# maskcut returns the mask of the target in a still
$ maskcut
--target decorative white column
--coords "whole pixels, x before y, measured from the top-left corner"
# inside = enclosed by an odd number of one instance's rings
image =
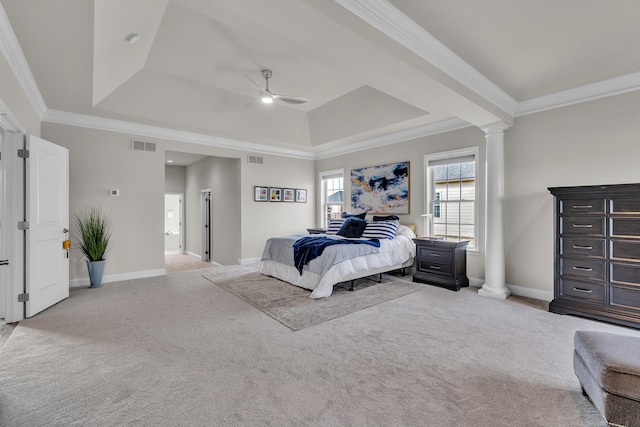
[[[505,258],[504,233],[504,131],[509,127],[506,123],[500,122],[486,126],[482,128],[486,135],[486,189],[485,212],[485,282],[478,292],[479,295],[501,299],[505,299],[510,295],[510,291],[505,284]]]

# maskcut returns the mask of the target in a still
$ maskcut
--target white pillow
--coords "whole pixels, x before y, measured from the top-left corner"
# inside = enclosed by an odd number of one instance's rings
[[[397,221],[373,221],[367,223],[367,226],[362,234],[362,238],[370,239],[374,238],[383,239],[393,239],[399,224]]]

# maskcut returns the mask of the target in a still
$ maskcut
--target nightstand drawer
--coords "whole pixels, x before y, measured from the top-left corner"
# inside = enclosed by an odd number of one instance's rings
[[[418,267],[417,267],[419,271],[432,273],[444,275],[451,276],[453,271],[451,264],[444,264],[433,262],[427,260],[419,259]]]
[[[605,198],[595,198],[593,199],[564,199],[559,201],[560,214],[563,215],[588,214],[605,214]]]
[[[429,262],[450,263],[453,257],[453,251],[445,251],[434,249],[429,247],[421,246],[417,246],[418,256],[421,260],[425,262]]]
[[[560,254],[567,256],[581,256],[601,258],[605,257],[606,240],[604,239],[567,238],[560,238]]]
[[[592,302],[605,303],[605,283],[588,283],[565,279],[560,279],[560,295],[565,296],[592,301]]]
[[[606,270],[605,266],[606,262],[603,260],[571,258],[565,257],[560,257],[560,276],[569,276],[593,279],[602,280],[602,281],[606,280],[605,274]]]
[[[605,236],[605,217],[560,217],[560,235],[582,235]]]

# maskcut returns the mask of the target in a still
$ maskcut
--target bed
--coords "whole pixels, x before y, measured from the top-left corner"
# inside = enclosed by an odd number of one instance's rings
[[[267,240],[259,268],[260,273],[280,279],[293,285],[312,290],[310,298],[324,298],[330,296],[335,284],[413,266],[415,255],[415,245],[412,239],[416,237],[410,226],[399,224],[391,238],[379,238],[380,247],[369,245],[337,244],[326,247],[320,256],[305,264],[301,274],[296,266],[294,259],[294,244],[301,239],[327,238],[327,234],[307,235],[297,235],[271,238]],[[331,234],[330,238],[337,239],[354,240],[349,238]]]

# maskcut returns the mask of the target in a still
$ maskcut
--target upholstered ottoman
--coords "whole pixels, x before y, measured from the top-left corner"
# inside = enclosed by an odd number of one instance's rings
[[[630,427],[640,427],[640,338],[602,332],[586,331],[576,331],[574,338],[574,351],[573,356],[574,370],[581,384],[583,392],[599,410],[609,424]]]

